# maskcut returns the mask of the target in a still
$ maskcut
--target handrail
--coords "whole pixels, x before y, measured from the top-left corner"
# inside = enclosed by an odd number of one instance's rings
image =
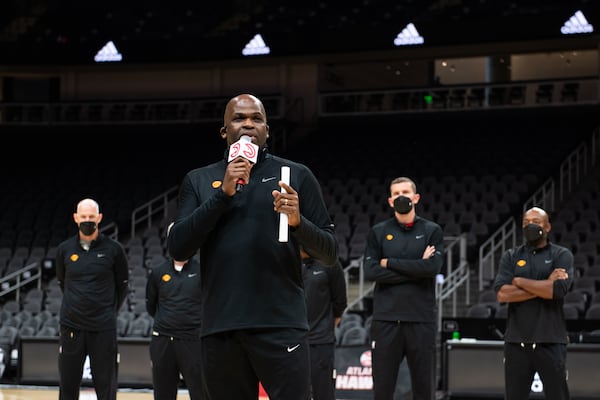
[[[479,248],[479,291],[483,290],[495,278],[496,270],[496,261],[502,253],[510,247],[516,246],[516,226],[513,218],[510,218],[500,226],[497,231],[492,234]]]
[[[0,124],[15,126],[49,126],[96,125],[113,125],[182,124],[209,123],[221,121],[223,116],[218,114],[228,98],[202,98],[151,99],[78,101],[40,102],[0,102]],[[284,97],[280,95],[263,95],[262,99],[269,112],[270,120],[282,118],[284,111]]]
[[[441,328],[441,320],[443,312],[443,302],[452,294],[452,316],[455,317],[457,313],[457,289],[466,283],[466,288],[465,301],[468,305],[470,301],[470,279],[469,281],[470,271],[469,264],[467,260],[467,236],[464,232],[457,236],[445,236],[446,276],[441,273],[436,281],[436,296],[438,303],[438,328]]]
[[[587,173],[590,166],[588,158],[588,147],[587,143],[582,143],[572,152],[571,152],[561,164],[559,168],[559,187],[558,200],[560,201],[564,200],[566,193],[572,192],[575,186],[581,181],[583,176]]]
[[[364,263],[363,257],[352,260],[349,265],[344,268],[344,275],[346,287],[349,287],[350,283],[350,270],[353,269],[358,268],[358,293],[355,299],[349,301],[347,306],[347,310],[353,310],[356,306],[360,305],[361,310],[365,305],[361,303],[367,295],[371,293],[374,288],[374,282],[365,290]]]
[[[116,222],[112,222],[103,226],[98,230],[113,239],[118,241],[119,239],[119,228]]]
[[[161,194],[155,197],[143,204],[137,207],[132,211],[131,220],[131,227],[130,236],[134,238],[136,231],[136,227],[141,224],[146,223],[146,227],[152,226],[154,217],[158,214],[162,212],[162,217],[165,218],[168,216],[169,206],[169,202],[176,197],[178,189],[178,185],[175,185],[165,191]]]
[[[37,280],[37,288],[42,288],[42,270],[41,266],[38,262],[34,262],[26,266],[3,277],[0,281],[0,297],[16,291],[16,302],[20,304],[20,289],[27,284],[36,280]]]
[[[507,83],[495,83],[464,85],[451,85],[396,89],[340,91],[321,93],[319,97],[319,115],[323,117],[350,115],[382,115],[402,113],[424,113],[491,109],[530,108],[536,107],[586,105],[594,105],[599,103],[600,99],[595,89],[598,85],[598,77],[587,78],[541,81],[518,81]],[[563,85],[577,81],[580,87],[578,95],[574,98],[563,99],[559,96],[555,96],[549,103],[539,103],[536,94],[538,86],[544,84]],[[511,88],[522,88],[517,99],[510,96]],[[493,94],[496,89],[504,93],[504,97],[493,100]],[[370,104],[373,98],[378,98],[377,105]]]
[[[465,233],[458,236],[444,236],[447,276],[440,279],[436,285],[436,299],[439,307],[438,316],[438,329],[441,329],[441,320],[443,308],[443,303],[448,297],[452,296],[453,302],[452,306],[453,310],[453,316],[456,316],[456,306],[457,302],[456,293],[459,287],[466,284],[466,303],[469,304],[470,292],[470,284],[469,280],[470,272],[469,264],[467,260],[467,238]],[[348,303],[347,310],[353,310],[357,305],[363,307],[362,300],[373,292],[375,285],[374,281],[369,285],[365,285],[364,268],[363,269],[364,261],[362,256],[361,258],[352,261],[344,270],[347,287],[349,282],[350,269],[357,268],[359,269],[358,283],[359,287],[357,297]]]
[[[456,292],[459,287],[466,283],[467,288],[465,298],[468,305],[470,302],[470,270],[469,263],[465,261],[461,261],[457,268],[456,268],[444,278],[436,282],[436,296],[438,304],[438,332],[441,331],[441,327],[443,312],[443,304],[446,299],[452,295],[453,296],[452,311],[452,317],[456,317],[457,313],[456,301]]]
[[[592,166],[595,166],[600,159],[600,126],[596,127],[592,134],[590,141],[590,145],[591,161]]]
[[[405,89],[361,90],[318,93],[318,116],[323,117],[351,115],[384,115],[388,114],[459,111],[473,110],[571,106],[575,105],[592,106],[600,103],[597,91],[599,80],[595,77],[543,81],[520,81],[508,83],[433,86]],[[211,123],[219,121],[221,117],[217,112],[227,99],[211,97],[207,98],[150,99],[86,101],[44,102],[0,102],[0,124],[15,126],[113,125],[180,124]],[[542,84],[563,85],[578,81],[580,88],[577,97],[564,99],[557,95],[548,103],[538,103],[535,90]],[[283,95],[263,95],[262,100],[268,106],[270,119],[281,119],[298,117],[287,112],[286,106],[295,107],[296,101],[287,104]],[[506,98],[499,102],[490,101],[494,88],[510,92],[511,87],[523,87],[521,97],[517,99]],[[374,108],[369,101],[373,96],[381,98],[380,105]],[[397,97],[401,98],[408,97],[414,98],[417,104],[409,104],[408,100],[396,101]],[[337,103],[344,103],[340,109]],[[352,100],[346,105],[347,98]]]
[[[555,185],[555,180],[551,177],[546,180],[528,199],[524,201],[522,208],[523,212],[530,208],[534,206],[542,207],[549,213],[554,211],[555,207],[556,192]]]
[[[600,126],[593,131],[588,143],[583,143],[570,153],[560,165],[558,175],[559,185],[558,196],[556,192],[555,177],[550,177],[523,203],[522,212],[534,206],[539,206],[550,212],[555,211],[555,200],[563,201],[567,194],[571,192],[597,162],[599,157],[598,147],[600,146]],[[500,258],[500,252],[505,252],[508,242],[512,241],[511,247],[516,246],[516,223],[512,218],[507,221],[480,246],[479,251],[479,290],[483,290],[494,278],[496,258]]]

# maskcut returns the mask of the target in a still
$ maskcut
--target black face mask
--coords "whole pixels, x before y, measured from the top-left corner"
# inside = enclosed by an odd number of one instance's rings
[[[543,230],[541,226],[537,224],[530,223],[523,228],[523,236],[527,242],[527,243],[531,245],[535,245],[539,243],[543,236]]]
[[[96,223],[93,221],[84,221],[79,224],[79,229],[82,233],[83,235],[87,236],[91,235],[96,231],[97,227]]]
[[[399,213],[401,214],[405,214],[409,213],[412,209],[413,207],[412,200],[409,198],[405,196],[398,196],[394,201],[394,210]]]

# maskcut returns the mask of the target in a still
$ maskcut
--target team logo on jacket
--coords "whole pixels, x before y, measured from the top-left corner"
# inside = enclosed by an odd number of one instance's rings
[[[222,181],[216,180],[212,182],[212,188],[216,189],[220,187],[221,187],[222,183]]]
[[[521,259],[517,261],[517,266],[522,267],[523,267],[527,264],[526,260],[522,259]]]
[[[165,282],[167,282],[171,280],[171,276],[168,274],[164,274],[161,279]]]
[[[390,241],[393,240],[394,236],[391,234],[387,234],[386,236],[386,240]]]
[[[70,259],[72,262],[76,262],[79,258],[78,254],[74,254],[76,253],[72,254],[70,257]]]

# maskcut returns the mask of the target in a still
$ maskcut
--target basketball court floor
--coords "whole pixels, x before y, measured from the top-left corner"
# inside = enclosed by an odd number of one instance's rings
[[[0,400],[58,400],[58,387],[30,386],[12,386],[4,385],[0,387]],[[120,389],[117,395],[117,400],[153,400],[153,394],[151,390],[124,390]],[[80,400],[97,400],[94,390],[91,388],[82,388],[80,396]],[[177,400],[190,400],[187,391],[178,393]]]
[[[0,400],[58,400],[58,387],[30,386],[0,385]],[[153,392],[149,389],[119,389],[117,396],[117,400],[153,400]],[[97,400],[94,390],[91,388],[82,388],[80,396],[80,400]],[[190,400],[187,390],[179,390],[177,400]],[[267,396],[259,396],[258,400],[268,400]]]

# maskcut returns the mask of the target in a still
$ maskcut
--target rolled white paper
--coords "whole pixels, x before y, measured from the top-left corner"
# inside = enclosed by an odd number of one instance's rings
[[[287,242],[289,233],[288,222],[288,215],[285,213],[280,213],[279,230],[279,242]],[[290,184],[290,166],[281,166],[281,180],[288,185]],[[283,188],[281,188],[281,193],[286,193],[286,190]]]

